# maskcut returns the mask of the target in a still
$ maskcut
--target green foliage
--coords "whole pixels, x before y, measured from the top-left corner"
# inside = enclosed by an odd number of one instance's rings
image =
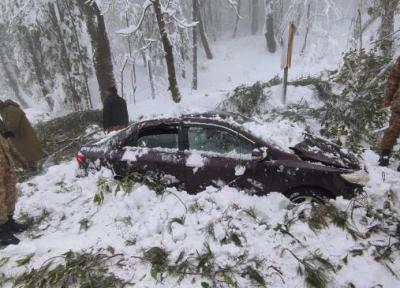
[[[231,232],[227,234],[224,239],[221,240],[221,244],[226,244],[233,243],[238,247],[242,247],[242,240],[240,239],[240,235],[234,232]]]
[[[18,221],[23,224],[29,227],[28,231],[30,232],[34,230],[44,222],[49,219],[50,215],[51,215],[49,211],[45,209],[42,209],[40,214],[36,216],[32,216],[29,214],[24,212],[20,214]]]
[[[80,231],[87,231],[90,227],[90,221],[86,218],[83,219],[79,222],[80,226]]]
[[[387,118],[387,114],[382,108],[384,94],[387,77],[385,70],[390,60],[381,56],[374,50],[367,52],[363,50],[361,52],[353,51],[349,52],[344,55],[344,63],[342,68],[336,76],[336,82],[344,86],[343,92],[338,95],[338,99],[331,104],[335,109],[331,115],[327,114],[327,118],[324,125],[326,135],[344,135],[352,148],[364,140],[371,144],[376,140],[373,131],[383,126]],[[341,102],[341,106],[334,103]],[[335,124],[338,128],[333,128]]]
[[[65,160],[69,160],[74,157],[80,145],[90,142],[93,138],[93,132],[89,132],[87,131],[89,127],[97,127],[94,131],[100,132],[102,123],[102,115],[101,111],[96,110],[94,111],[88,111],[72,113],[65,116],[48,121],[39,123],[35,127],[36,131],[46,153],[51,156],[53,161],[57,162]]]
[[[24,266],[29,263],[30,263],[31,259],[33,258],[34,254],[31,254],[27,256],[16,261],[17,268],[18,267]]]
[[[276,77],[267,83],[257,83],[252,86],[239,86],[221,105],[220,110],[235,112],[251,117],[260,116],[266,120],[280,118],[286,118],[294,122],[302,122],[307,124],[307,120],[316,120],[321,123],[321,134],[337,143],[342,144],[356,152],[360,152],[363,142],[365,142],[376,148],[377,141],[375,131],[383,127],[387,119],[387,113],[382,106],[390,59],[383,57],[375,50],[350,51],[344,54],[342,67],[337,71],[331,72],[328,76],[320,77],[306,77],[290,82],[289,85],[312,87],[323,105],[316,107],[310,107],[307,102],[290,105],[285,109],[269,109],[268,102],[269,96],[265,89],[282,83],[280,79]]]
[[[104,193],[101,191],[100,191],[96,193],[94,197],[93,202],[98,205],[99,205],[103,204],[104,200]]]
[[[232,95],[228,95],[228,98],[221,104],[219,108],[223,111],[227,111],[234,112],[247,116],[251,116],[258,115],[262,114],[265,110],[265,105],[268,99],[268,95],[264,91],[266,88],[278,85],[283,81],[277,76],[266,83],[257,82],[251,86],[247,86],[243,85],[239,87],[234,90]]]
[[[201,281],[201,287],[219,287],[222,283],[229,287],[238,288],[236,277],[240,276],[248,279],[258,286],[266,286],[266,281],[263,275],[258,269],[263,261],[256,259],[248,259],[247,255],[233,259],[235,263],[231,266],[219,266],[215,260],[215,256],[208,243],[205,243],[202,251],[186,255],[184,251],[181,252],[175,261],[170,260],[169,253],[162,248],[158,247],[154,247],[144,253],[142,260],[151,263],[151,277],[157,281],[165,279],[166,276],[178,277],[178,283],[187,277],[194,276],[198,276],[207,281]]]
[[[300,258],[289,249],[284,249],[281,253],[288,252],[299,262],[298,270],[297,268],[298,275],[305,277],[305,280],[307,287],[314,288],[326,288],[330,280],[329,273],[335,273],[337,269],[328,259],[324,257],[317,251],[312,253],[308,256],[302,259]]]
[[[374,131],[383,127],[387,117],[386,111],[382,109],[383,98],[385,89],[385,83],[387,78],[388,64],[390,60],[378,54],[375,50],[368,51],[350,51],[344,55],[342,68],[328,80],[310,77],[292,82],[291,84],[297,86],[313,86],[317,92],[318,97],[325,104],[319,108],[311,108],[304,104],[290,106],[285,116],[302,115],[303,119],[310,118],[315,118],[321,122],[323,135],[335,141],[339,144],[343,144],[355,151],[359,150],[363,141],[375,146],[377,140]],[[334,85],[338,85],[342,89],[339,93],[333,92]]]
[[[19,288],[52,288],[75,287],[87,288],[96,287],[108,287],[110,288],[123,286],[123,282],[110,272],[106,264],[113,259],[121,256],[110,254],[104,250],[99,250],[95,253],[84,252],[82,253],[68,252],[60,256],[48,260],[38,269],[33,269],[17,278],[14,283],[14,287]],[[55,260],[61,260],[64,264],[54,264]]]
[[[112,189],[108,179],[106,178],[100,177],[99,179],[98,177],[97,183],[96,183],[99,190],[98,191],[95,195],[93,201],[94,203],[98,205],[102,205],[104,203],[105,197],[105,193],[111,193],[112,191]]]
[[[185,217],[183,216],[181,217],[177,217],[170,220],[168,224],[168,229],[170,232],[171,234],[172,230],[172,226],[175,222],[176,223],[183,226],[185,223]]]
[[[145,185],[156,192],[157,194],[162,195],[165,191],[168,185],[162,175],[158,175],[153,173],[142,174],[137,172],[133,172],[122,180],[120,184],[126,193],[129,193],[133,187],[135,183],[140,183]]]
[[[243,274],[242,275],[243,277],[247,277],[253,281],[254,282],[263,287],[267,286],[264,278],[257,270],[250,266],[247,266]]]
[[[309,217],[306,220],[310,228],[314,231],[318,231],[328,227],[330,223],[331,223],[344,230],[348,232],[354,239],[363,238],[363,235],[355,230],[350,224],[348,220],[350,218],[346,212],[338,210],[335,206],[329,203],[325,204],[313,204],[311,210]]]
[[[8,257],[2,257],[4,258],[0,258],[0,268],[1,268],[6,264],[9,262],[10,258]]]

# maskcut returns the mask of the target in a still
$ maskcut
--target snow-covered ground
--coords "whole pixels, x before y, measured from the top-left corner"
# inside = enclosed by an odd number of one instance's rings
[[[111,271],[124,280],[133,283],[138,287],[207,287],[204,283],[212,284],[210,279],[200,273],[188,275],[179,283],[179,275],[171,276],[166,272],[155,275],[149,262],[142,259],[145,251],[158,246],[167,252],[169,262],[174,263],[184,251],[186,260],[195,262],[197,256],[210,250],[213,256],[209,263],[217,273],[215,278],[222,287],[229,287],[230,279],[237,283],[237,287],[257,287],[255,279],[248,272],[248,266],[259,272],[268,287],[305,287],[306,279],[310,277],[307,267],[327,276],[329,287],[400,287],[399,233],[397,225],[400,209],[400,176],[395,170],[377,167],[377,155],[367,150],[363,161],[372,178],[365,190],[366,194],[352,201],[337,199],[329,204],[344,215],[345,225],[335,225],[335,219],[327,219],[327,225],[316,229],[309,223],[314,210],[308,205],[293,206],[279,192],[263,197],[250,196],[231,188],[224,188],[219,191],[211,187],[196,196],[170,189],[161,196],[145,185],[137,184],[122,190],[113,180],[109,171],[103,170],[84,178],[76,178],[77,164],[73,161],[50,167],[44,174],[19,185],[20,195],[16,216],[29,215],[41,220],[32,231],[19,235],[22,241],[18,246],[10,246],[0,251],[0,276],[15,278],[22,273],[38,268],[49,259],[69,251],[82,252],[111,247],[114,253],[123,255],[125,265],[111,265]],[[239,85],[268,80],[280,72],[280,58],[269,54],[263,49],[263,36],[244,38],[217,43],[214,48],[216,59],[210,62],[205,61],[201,64],[199,91],[191,91],[187,85],[182,85],[183,102],[177,105],[173,103],[169,94],[159,95],[152,101],[147,89],[138,92],[138,103],[129,107],[132,120],[147,117],[209,111],[217,107],[228,92]],[[265,123],[264,128],[280,145],[289,145],[298,135],[303,127],[283,121],[279,123]],[[335,58],[326,57],[325,61],[304,67],[302,59],[297,59],[290,75],[295,78],[306,73],[317,73],[338,63],[340,50]],[[290,87],[288,103],[305,101],[318,106],[310,89]],[[272,88],[271,105],[282,108],[279,88]],[[30,118],[35,121],[44,118],[39,108],[27,111]],[[100,192],[105,196],[103,203],[95,203],[94,199]],[[27,258],[31,260],[19,266],[16,261]],[[0,283],[0,287],[12,287],[12,282]]]
[[[396,215],[400,208],[400,185],[399,174],[389,169],[382,169],[376,166],[377,156],[368,151],[365,156],[365,162],[372,178],[366,189],[367,196],[351,201],[339,199],[330,203],[339,210],[347,214],[348,227],[360,235],[354,239],[347,229],[338,227],[328,220],[329,225],[317,231],[311,230],[308,218],[301,215],[311,207],[306,205],[294,207],[279,192],[263,197],[250,196],[231,188],[225,188],[220,191],[210,188],[195,196],[173,190],[169,190],[160,196],[146,186],[137,184],[130,189],[118,191],[117,184],[111,180],[111,173],[105,170],[85,178],[76,178],[76,164],[71,162],[52,167],[45,174],[20,185],[21,195],[16,215],[28,214],[37,218],[47,215],[33,231],[20,235],[22,242],[17,246],[10,246],[1,251],[1,258],[9,259],[0,269],[7,276],[14,276],[41,266],[46,260],[70,251],[95,251],[99,248],[112,247],[116,254],[124,254],[124,266],[112,266],[110,270],[123,279],[144,287],[200,287],[200,282],[208,282],[207,278],[197,276],[185,277],[183,281],[178,283],[178,278],[165,275],[165,279],[151,277],[151,264],[135,257],[143,257],[143,253],[154,247],[160,247],[169,253],[168,259],[172,264],[183,251],[187,256],[202,252],[207,244],[214,255],[213,262],[216,267],[234,266],[239,272],[252,264],[264,278],[268,287],[304,287],[306,278],[297,271],[301,265],[291,253],[302,259],[308,259],[318,255],[333,265],[331,270],[323,270],[328,275],[329,287],[399,287],[400,281],[393,273],[400,274],[400,265],[397,238],[389,236],[396,234],[396,223],[391,227],[376,216],[387,214]],[[255,285],[248,277],[242,277],[238,271],[231,276],[239,287],[251,287]],[[381,247],[391,247],[391,258],[376,260]],[[105,200],[99,205],[94,203],[95,193],[104,192]],[[20,268],[15,262],[28,256],[33,258]],[[368,236],[368,232],[375,224],[379,228]],[[319,268],[321,263],[305,260]],[[256,268],[254,259],[262,260]],[[385,201],[393,205],[390,209]]]

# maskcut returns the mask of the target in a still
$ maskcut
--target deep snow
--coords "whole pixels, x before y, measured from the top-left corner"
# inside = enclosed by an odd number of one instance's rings
[[[302,243],[277,228],[287,224],[288,219],[301,215],[301,211],[309,211],[309,206],[292,207],[287,199],[277,192],[264,197],[254,197],[231,188],[224,188],[220,191],[210,188],[195,196],[173,190],[159,196],[146,186],[137,184],[127,193],[106,193],[104,204],[98,205],[93,202],[94,195],[102,188],[98,186],[99,179],[108,183],[112,189],[116,190],[116,183],[112,181],[110,172],[105,170],[84,178],[76,178],[77,163],[71,161],[49,168],[44,174],[19,185],[20,197],[16,215],[20,216],[26,213],[32,216],[41,216],[45,210],[50,214],[34,231],[20,235],[22,242],[17,246],[10,246],[0,251],[0,258],[9,257],[9,261],[0,268],[0,272],[13,277],[31,269],[40,267],[47,259],[71,250],[75,251],[90,250],[112,246],[117,253],[123,253],[127,263],[126,267],[112,267],[112,271],[125,280],[130,280],[142,287],[200,287],[201,277],[188,277],[178,284],[176,278],[168,277],[161,282],[156,282],[151,276],[149,264],[134,257],[155,246],[161,247],[170,253],[169,258],[173,262],[182,250],[194,254],[204,249],[204,244],[209,243],[217,265],[235,264],[240,256],[246,255],[247,259],[254,257],[264,260],[260,269],[269,287],[305,287],[304,277],[297,274],[299,264],[286,248],[302,259],[317,252],[328,258],[336,267],[343,266],[335,272],[330,272],[329,287],[400,287],[400,281],[384,264],[388,264],[395,273],[400,274],[400,260],[398,251],[393,252],[393,262],[378,263],[374,260],[376,251],[374,244],[383,246],[396,243],[395,238],[388,236],[395,231],[374,233],[370,238],[354,240],[349,233],[332,224],[318,232],[311,230],[308,224],[300,219],[291,225],[290,233]],[[280,72],[279,57],[268,54],[263,48],[263,36],[241,38],[218,43],[214,48],[217,58],[211,62],[205,61],[201,64],[199,91],[193,91],[182,83],[183,101],[177,105],[172,102],[168,93],[163,94],[159,92],[156,100],[151,100],[147,88],[138,91],[138,103],[129,107],[132,120],[191,112],[203,112],[213,110],[231,89],[242,84],[268,80]],[[364,155],[364,163],[372,178],[366,188],[367,197],[358,199],[369,205],[352,210],[354,201],[339,199],[331,203],[341,211],[355,212],[350,221],[353,228],[362,234],[380,221],[367,216],[367,208],[387,210],[385,202],[390,201],[392,208],[387,212],[396,215],[400,212],[400,176],[392,169],[383,169],[376,166],[378,156],[368,150]],[[263,131],[279,145],[289,147],[301,134],[304,127],[287,121],[263,124]],[[337,65],[340,50],[337,56],[305,67],[306,60],[298,59],[290,75],[294,78],[306,73],[318,73],[324,69]],[[307,100],[311,105],[319,105],[310,89],[289,87],[289,104]],[[271,106],[282,108],[279,88],[272,88]],[[222,240],[232,232],[238,233],[242,247]],[[32,121],[43,120],[43,114],[39,108],[27,111]],[[255,284],[235,274],[239,287],[251,287]],[[15,261],[33,254],[31,261],[22,267],[17,267]],[[183,224],[171,223],[172,218],[183,218]],[[362,255],[352,256],[355,249],[364,250]],[[88,230],[82,229],[82,220],[88,224]],[[282,272],[282,276],[270,267],[275,267]],[[194,164],[199,164],[201,159],[192,159]],[[10,283],[4,284],[0,287],[11,287]],[[342,260],[348,256],[347,264]]]
[[[319,232],[312,231],[306,222],[299,220],[290,226],[290,233],[302,243],[276,229],[280,225],[284,226],[288,219],[299,215],[300,211],[308,209],[306,205],[293,208],[287,199],[277,192],[264,197],[251,196],[231,188],[223,188],[220,192],[211,187],[195,196],[169,189],[162,197],[147,187],[137,183],[131,191],[119,191],[115,196],[116,183],[112,182],[110,171],[104,170],[84,178],[76,178],[76,163],[70,162],[49,168],[47,173],[20,185],[21,195],[16,215],[27,213],[38,218],[46,210],[49,214],[35,231],[21,235],[21,245],[8,247],[1,252],[1,256],[11,258],[0,270],[7,275],[16,275],[33,268],[38,268],[46,260],[71,250],[75,251],[114,247],[116,253],[123,253],[127,264],[124,268],[112,267],[112,271],[125,280],[131,279],[142,287],[199,287],[201,277],[195,277],[195,285],[189,277],[178,284],[176,278],[168,277],[161,283],[157,283],[150,274],[150,265],[132,256],[142,256],[144,251],[156,246],[161,247],[170,253],[169,257],[173,262],[183,250],[188,254],[204,250],[204,243],[208,243],[215,256],[215,262],[220,265],[234,264],[241,255],[247,255],[247,260],[255,257],[265,260],[260,269],[270,287],[304,287],[304,278],[297,274],[298,262],[284,249],[289,249],[299,257],[303,258],[317,252],[337,266],[343,266],[336,274],[330,273],[331,282],[328,287],[345,287],[351,283],[358,287],[373,287],[380,284],[384,287],[398,287],[400,282],[384,265],[374,260],[375,251],[372,244],[383,245],[395,244],[397,240],[380,231],[369,238],[354,240],[349,233],[332,224]],[[376,155],[368,151],[365,155],[365,163],[372,177],[366,189],[369,204],[376,209],[383,208],[389,194],[393,197],[394,211],[399,212],[400,186],[399,174],[389,169],[383,169],[376,166]],[[369,217],[366,224],[361,220],[366,214],[365,208],[354,209],[351,227],[363,234],[377,221]],[[105,194],[105,202],[99,206],[93,202],[94,195],[102,188],[98,186],[99,178],[108,183],[114,192]],[[353,202],[338,198],[331,203],[343,211],[350,211]],[[222,241],[233,231],[239,235],[242,247]],[[30,263],[22,267],[17,267],[15,262],[27,255],[34,255]],[[396,273],[400,272],[400,261],[395,250],[393,263],[388,263]],[[250,287],[251,282],[235,274],[239,287]],[[361,256],[348,256],[348,265],[343,264],[343,259],[357,249],[365,250]],[[282,272],[282,277],[273,272],[269,267],[275,267]],[[80,226],[83,219],[89,224],[87,231]],[[184,219],[184,223],[170,223],[175,218]],[[255,218],[248,212],[254,210]],[[214,233],[208,233],[211,226]],[[135,245],[127,245],[129,240]]]

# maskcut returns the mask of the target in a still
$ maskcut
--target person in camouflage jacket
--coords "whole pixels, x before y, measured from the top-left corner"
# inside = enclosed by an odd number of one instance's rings
[[[384,108],[391,107],[391,116],[389,124],[390,124],[389,128],[385,132],[381,145],[382,150],[382,154],[379,163],[382,166],[388,166],[391,154],[394,146],[395,146],[400,135],[400,56],[391,70],[388,81],[387,82],[384,103]],[[398,170],[400,173],[400,165]]]
[[[17,191],[16,187],[17,179],[15,171],[13,159],[15,159],[21,163],[23,167],[27,167],[28,165],[24,158],[19,153],[13,145],[7,138],[12,137],[12,133],[9,132],[2,121],[0,119],[0,195],[0,245],[18,244],[19,240],[14,235],[14,233],[22,232],[26,227],[23,225],[19,224],[14,221],[13,216],[17,199]]]

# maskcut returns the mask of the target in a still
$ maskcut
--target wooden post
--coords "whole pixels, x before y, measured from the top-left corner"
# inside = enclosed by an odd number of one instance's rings
[[[284,69],[283,84],[283,101],[282,99],[283,104],[286,104],[287,100],[287,91],[288,81],[288,77],[289,67],[285,67]]]
[[[288,37],[284,43],[284,48],[282,56],[282,69],[284,70],[283,81],[283,103],[286,104],[287,97],[287,93],[288,79],[289,69],[291,68],[293,51],[294,43],[294,37],[296,29],[295,25],[292,23],[289,24],[288,33]]]

